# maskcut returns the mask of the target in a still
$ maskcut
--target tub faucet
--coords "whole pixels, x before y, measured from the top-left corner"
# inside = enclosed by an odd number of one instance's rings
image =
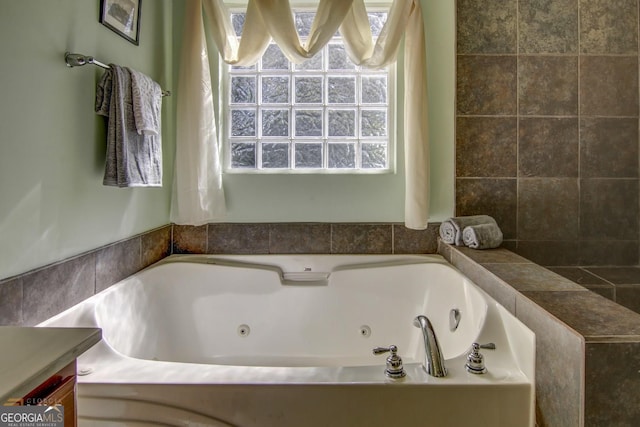
[[[388,347],[377,347],[373,349],[373,355],[379,355],[390,351],[391,355],[386,359],[386,368],[385,372],[386,376],[393,379],[397,379],[404,378],[406,375],[403,365],[402,359],[397,354],[398,349],[396,345],[391,345]]]
[[[434,377],[443,377],[447,375],[443,356],[434,330],[431,323],[427,317],[423,315],[418,315],[413,322],[414,326],[421,329],[423,334],[425,350],[425,360],[423,364],[423,367],[426,373]]]

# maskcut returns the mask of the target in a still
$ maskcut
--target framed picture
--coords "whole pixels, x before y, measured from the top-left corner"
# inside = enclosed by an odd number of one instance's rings
[[[100,22],[107,27],[132,43],[138,46],[139,42],[141,4],[141,0],[101,0],[100,11]]]

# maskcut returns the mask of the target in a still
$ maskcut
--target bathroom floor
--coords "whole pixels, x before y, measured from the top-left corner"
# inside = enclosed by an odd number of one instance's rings
[[[592,267],[547,267],[548,269],[557,273],[589,289],[630,309],[640,313],[640,267],[636,266],[610,267],[590,266]]]

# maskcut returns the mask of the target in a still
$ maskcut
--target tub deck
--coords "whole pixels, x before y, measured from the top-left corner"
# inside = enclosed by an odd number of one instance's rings
[[[106,421],[124,419],[185,425],[183,419],[208,425],[281,426],[425,425],[425,420],[438,425],[524,426],[533,424],[534,336],[518,320],[439,256],[173,256],[117,284],[44,323],[43,326],[102,326],[104,340],[79,359],[79,417],[96,425]],[[445,358],[448,375],[442,379],[428,376],[423,369],[424,349],[421,331],[411,324],[417,314],[426,314],[433,323]],[[408,375],[400,381],[384,376],[385,356],[373,356],[372,348],[396,344]],[[488,374],[472,375],[463,368],[472,342],[496,343],[496,350],[483,350]],[[457,330],[450,329],[449,312],[456,307],[463,314]]]

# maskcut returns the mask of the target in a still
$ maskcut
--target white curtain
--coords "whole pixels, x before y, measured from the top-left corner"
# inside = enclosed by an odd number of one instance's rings
[[[171,221],[176,224],[199,225],[223,219],[226,213],[225,198],[222,183],[222,171],[219,155],[219,146],[216,134],[213,97],[207,49],[203,24],[201,0],[187,1],[185,29],[183,40],[178,88],[176,134],[177,138],[171,216]]]
[[[258,61],[273,38],[290,61],[298,63],[312,57],[328,42],[339,28],[342,34],[347,52],[354,63],[371,68],[381,68],[395,61],[403,36],[405,40],[404,82],[405,86],[404,101],[405,197],[405,226],[415,229],[427,228],[429,192],[429,162],[427,120],[426,53],[422,13],[419,0],[394,0],[385,24],[376,42],[373,41],[364,0],[320,0],[310,34],[303,45],[299,39],[288,0],[249,0],[242,37],[239,41],[232,26],[229,11],[222,0],[191,0],[187,10],[190,20],[186,26],[179,88],[181,97],[190,98],[191,107],[178,103],[178,122],[187,115],[180,115],[180,108],[201,108],[211,100],[210,84],[187,82],[188,88],[182,88],[183,74],[196,74],[204,79],[209,74],[203,25],[207,25],[225,63],[239,65],[251,65]],[[224,210],[224,196],[220,185],[214,195],[218,198],[205,205],[200,198],[201,209]],[[203,148],[203,142],[187,138],[199,135],[181,135],[179,126],[177,145],[186,144],[194,146],[193,152]],[[213,173],[198,169],[197,174],[214,173],[216,186],[221,184],[219,167]],[[215,163],[219,166],[217,143],[213,142],[204,152],[215,151]],[[214,121],[209,124],[190,124],[199,130],[209,126],[215,139]],[[181,176],[181,163],[177,160],[176,177]],[[192,120],[207,119],[203,114],[193,116]],[[203,218],[210,215],[194,212],[194,217]],[[184,212],[196,207],[188,204]],[[203,21],[201,4],[206,12]],[[200,176],[197,182],[208,182]],[[187,197],[189,202],[196,197]],[[193,67],[202,68],[194,72]],[[188,178],[195,181],[195,175]]]

